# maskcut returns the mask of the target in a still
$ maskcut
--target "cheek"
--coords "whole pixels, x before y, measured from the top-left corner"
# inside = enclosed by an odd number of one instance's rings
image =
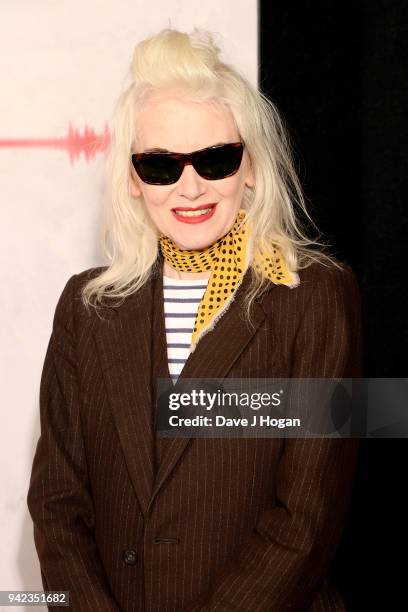
[[[169,196],[169,190],[164,186],[152,186],[145,186],[143,190],[143,195],[146,206],[153,212],[165,203]]]
[[[243,181],[240,176],[235,175],[227,178],[217,182],[217,191],[223,198],[233,200],[241,197],[244,185]]]

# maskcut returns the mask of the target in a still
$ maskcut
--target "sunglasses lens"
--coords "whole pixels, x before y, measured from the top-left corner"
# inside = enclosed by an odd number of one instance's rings
[[[221,145],[209,148],[191,155],[194,167],[198,174],[204,178],[210,180],[216,180],[225,178],[234,174],[238,171],[242,160],[243,152],[243,147],[242,143],[230,143],[232,144]],[[184,156],[180,154],[171,154],[150,153],[140,155],[132,154],[132,161],[135,169],[140,177],[145,183],[158,185],[167,185],[172,184],[178,181],[182,173],[184,166],[182,161]]]
[[[155,184],[162,185],[171,184],[177,181],[181,174],[180,163],[175,159],[166,155],[152,154],[144,156],[136,162],[135,168],[142,180],[149,184]]]
[[[199,154],[196,159],[195,166],[198,173],[204,178],[211,180],[221,179],[231,175],[238,171],[241,163],[243,152],[243,147],[234,145],[225,145],[210,149]]]

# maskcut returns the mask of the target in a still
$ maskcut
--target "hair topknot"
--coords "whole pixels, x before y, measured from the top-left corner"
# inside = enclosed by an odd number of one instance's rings
[[[135,84],[140,84],[160,87],[168,82],[189,81],[191,86],[199,87],[204,85],[206,81],[212,80],[216,71],[220,69],[222,63],[219,58],[220,49],[215,42],[213,33],[196,29],[190,34],[167,28],[157,34],[147,38],[139,43],[135,48],[131,64],[131,74]]]

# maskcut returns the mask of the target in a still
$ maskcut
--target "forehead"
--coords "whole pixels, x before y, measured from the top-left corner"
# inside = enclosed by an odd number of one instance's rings
[[[155,148],[161,148],[180,153],[193,151],[223,142],[233,142],[237,140],[239,135],[232,113],[226,106],[216,102],[207,102],[193,100],[176,91],[170,91],[152,94],[144,102],[138,112],[135,143],[140,152],[146,149]]]

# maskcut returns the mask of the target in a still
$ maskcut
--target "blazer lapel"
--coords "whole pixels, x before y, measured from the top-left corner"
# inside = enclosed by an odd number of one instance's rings
[[[213,329],[202,337],[199,341],[194,352],[190,354],[178,378],[178,382],[185,379],[198,378],[209,379],[226,377],[232,366],[246,346],[250,342],[266,315],[259,303],[255,299],[252,314],[253,325],[252,329],[244,322],[242,311],[242,298],[250,283],[249,270],[245,276],[227,310],[217,322]],[[158,468],[150,505],[165,481],[169,476],[189,443],[194,438],[188,437],[168,439],[169,444]],[[163,280],[162,275],[156,281],[155,302],[159,316],[155,318],[156,327],[155,332],[160,340],[159,347],[156,357],[160,360],[158,372],[165,373],[164,378],[170,378],[167,359],[163,294]],[[152,382],[156,386],[156,379]]]
[[[156,433],[154,427],[155,408],[153,404],[155,396],[156,377],[170,379],[167,358],[163,296],[163,279],[160,265],[140,290],[127,298],[121,306],[108,308],[108,318],[95,330],[94,334],[113,415],[129,472],[142,513],[146,516],[159,490],[169,476],[192,438],[174,438],[169,441],[169,445],[155,476],[154,463]],[[266,316],[260,304],[255,300],[252,317],[254,325],[251,329],[244,321],[242,313],[242,297],[250,282],[249,272],[247,272],[228,309],[217,322],[213,330],[203,336],[186,362],[178,380],[189,378],[224,378]],[[154,358],[154,378],[151,365]]]
[[[152,282],[148,281],[137,293],[129,296],[121,306],[107,309],[107,319],[97,326],[94,334],[103,372],[106,388],[119,438],[122,446],[127,466],[142,513],[146,516],[154,481],[154,446],[152,414],[151,377],[150,369],[151,357],[151,338]]]

